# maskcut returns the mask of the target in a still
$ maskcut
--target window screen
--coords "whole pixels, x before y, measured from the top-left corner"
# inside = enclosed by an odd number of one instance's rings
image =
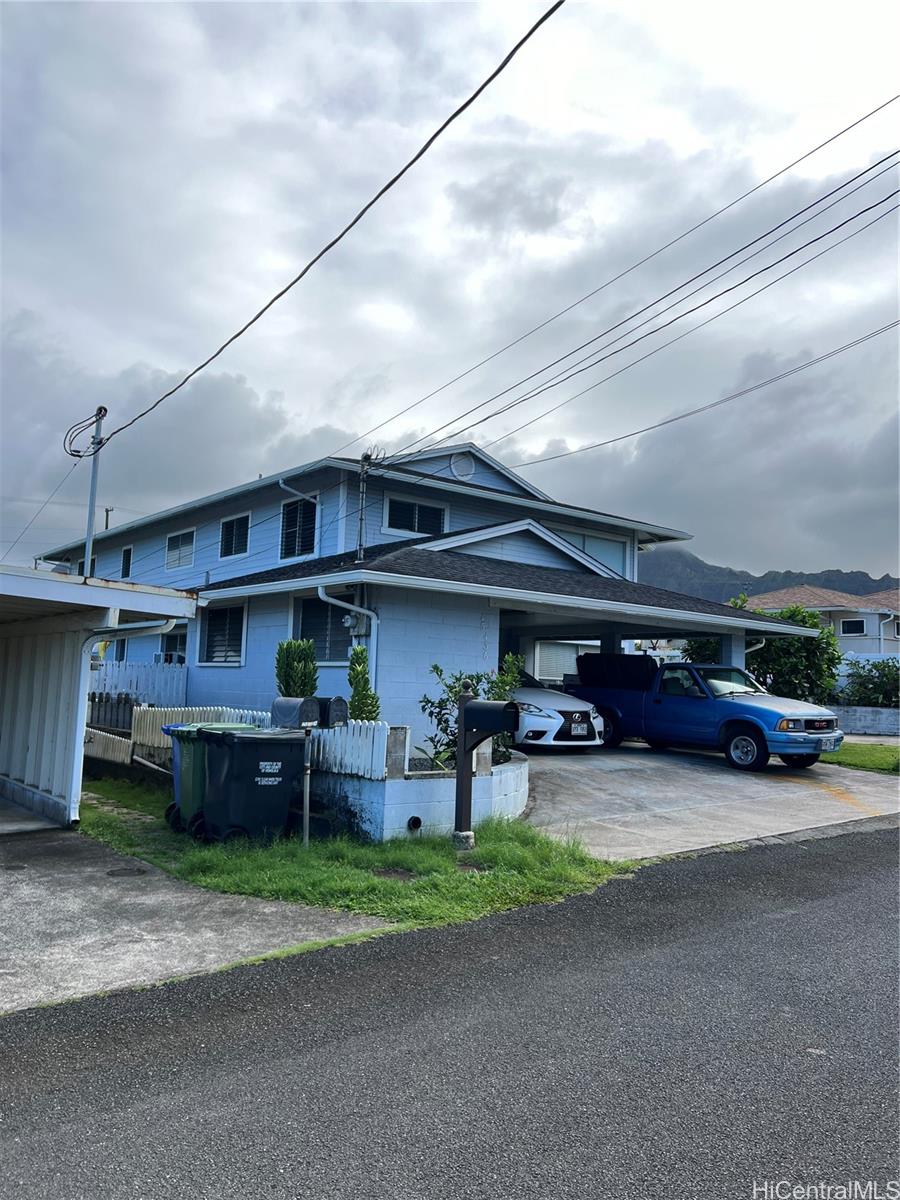
[[[192,566],[194,553],[194,531],[192,530],[168,536],[166,546],[166,569],[173,569]]]
[[[841,621],[841,635],[865,635],[865,619],[846,619]]]
[[[445,511],[442,507],[394,499],[388,501],[388,528],[415,532],[425,535],[435,535],[443,533]]]
[[[220,558],[246,554],[248,548],[249,530],[250,519],[248,514],[235,518],[223,521],[221,525],[220,540]]]
[[[289,558],[312,554],[315,548],[316,502],[304,500],[297,500],[284,505],[282,509],[281,542],[280,558]]]
[[[200,662],[217,664],[228,663],[240,663],[242,646],[244,614],[243,605],[232,607],[207,609],[204,620],[204,632]]]
[[[131,573],[132,559],[132,547],[129,546],[122,549],[121,556],[121,564],[120,575],[122,579],[126,579],[130,577]]]
[[[345,611],[317,599],[305,599],[294,602],[293,638],[311,639],[315,644],[317,662],[343,662],[348,659],[352,640],[351,632],[342,624]]]

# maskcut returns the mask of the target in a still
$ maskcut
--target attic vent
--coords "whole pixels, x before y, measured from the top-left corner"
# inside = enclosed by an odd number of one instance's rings
[[[467,481],[471,479],[475,473],[476,465],[474,458],[470,453],[464,452],[451,455],[450,465],[451,471],[456,478],[462,481]]]

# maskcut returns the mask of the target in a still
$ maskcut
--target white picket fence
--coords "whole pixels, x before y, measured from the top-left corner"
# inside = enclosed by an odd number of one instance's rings
[[[132,741],[137,745],[168,749],[171,745],[171,738],[162,732],[162,725],[215,722],[244,723],[269,729],[271,722],[270,713],[259,711],[213,706],[209,707],[143,707],[135,708],[132,715]]]
[[[390,726],[386,722],[350,720],[347,726],[331,729],[315,729],[312,733],[312,768],[330,772],[353,775],[376,780],[385,779],[387,774],[387,749]]]
[[[187,667],[182,664],[148,663],[136,663],[105,661],[97,665],[93,665],[89,675],[88,691],[115,695],[122,693],[132,696],[137,703],[163,705],[171,707],[183,705],[186,695]]]
[[[133,745],[128,737],[117,736],[103,731],[89,728],[85,730],[84,751],[86,755],[107,761],[125,764],[131,764]]]

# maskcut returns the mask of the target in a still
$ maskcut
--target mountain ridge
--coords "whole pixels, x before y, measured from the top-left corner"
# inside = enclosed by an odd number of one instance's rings
[[[900,580],[886,573],[877,579],[865,572],[830,569],[818,572],[780,571],[772,570],[756,576],[750,572],[709,563],[680,546],[641,553],[638,563],[638,578],[640,582],[677,592],[723,603],[743,592],[750,596],[801,585],[820,587],[859,596],[900,587]]]

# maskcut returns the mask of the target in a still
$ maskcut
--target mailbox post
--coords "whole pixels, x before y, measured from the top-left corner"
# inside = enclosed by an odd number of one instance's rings
[[[472,756],[475,749],[495,733],[516,732],[519,722],[519,708],[514,702],[476,700],[474,696],[471,681],[464,679],[458,707],[454,841],[458,846],[468,849],[474,846],[474,834],[472,830]]]

